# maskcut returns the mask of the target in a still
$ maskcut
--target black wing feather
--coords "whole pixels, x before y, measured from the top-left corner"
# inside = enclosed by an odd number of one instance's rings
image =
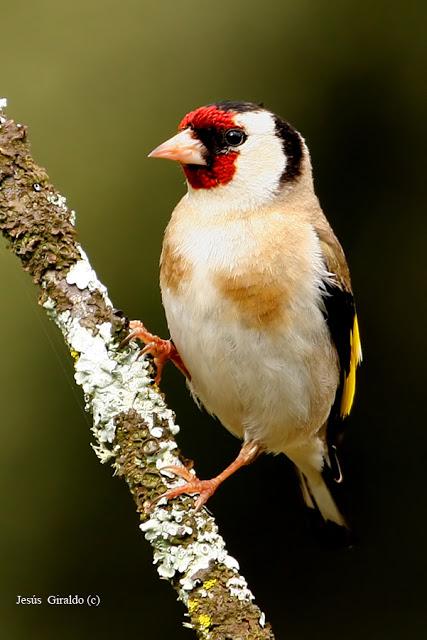
[[[330,332],[331,338],[337,352],[340,369],[340,381],[328,421],[326,432],[326,440],[328,448],[331,468],[335,479],[339,480],[341,473],[336,452],[336,446],[341,434],[342,419],[340,408],[345,378],[349,375],[351,360],[351,333],[353,329],[356,310],[353,296],[351,292],[331,283],[325,283],[323,300],[324,304],[324,315]]]

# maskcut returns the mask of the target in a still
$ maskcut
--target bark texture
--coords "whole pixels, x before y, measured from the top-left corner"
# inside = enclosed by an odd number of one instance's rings
[[[239,571],[238,562],[228,554],[213,518],[204,510],[196,514],[192,497],[182,496],[167,503],[162,498],[152,510],[148,506],[167,489],[182,482],[161,469],[168,465],[193,465],[180,455],[174,437],[179,430],[159,391],[153,387],[150,365],[147,361],[137,359],[138,350],[135,346],[121,350],[118,345],[126,334],[127,319],[113,307],[105,288],[98,280],[84,252],[76,240],[75,213],[68,209],[65,198],[54,189],[45,170],[35,163],[29,149],[26,127],[6,118],[2,110],[5,100],[0,102],[0,228],[10,247],[40,290],[40,302],[63,333],[74,361],[76,382],[83,387],[87,409],[93,416],[94,449],[102,462],[110,462],[116,474],[126,481],[134,499],[141,522],[140,527],[153,550],[159,576],[170,581],[187,610],[185,625],[193,628],[199,638],[207,640],[273,640],[273,634]]]

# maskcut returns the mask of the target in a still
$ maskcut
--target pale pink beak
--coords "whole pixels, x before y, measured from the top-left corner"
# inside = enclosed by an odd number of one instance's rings
[[[177,161],[183,164],[206,165],[207,163],[204,157],[206,153],[206,147],[198,139],[193,137],[190,130],[187,129],[180,132],[176,135],[160,145],[147,155],[151,158],[162,158]]]

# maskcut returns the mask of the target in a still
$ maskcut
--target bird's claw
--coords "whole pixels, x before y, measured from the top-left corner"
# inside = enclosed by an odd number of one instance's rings
[[[141,321],[131,321],[129,324],[130,332],[119,345],[124,348],[130,341],[137,339],[145,343],[145,347],[138,353],[138,358],[146,354],[150,354],[153,358],[156,369],[155,384],[159,385],[165,363],[169,360],[176,351],[171,340],[165,340],[156,335],[150,333],[145,327]]]
[[[162,470],[168,471],[185,479],[187,483],[169,490],[163,493],[158,499],[164,498],[168,500],[172,499],[184,494],[200,494],[195,503],[195,512],[199,511],[209,498],[213,495],[217,488],[219,483],[215,479],[205,480],[200,480],[185,467],[171,466],[163,467]]]

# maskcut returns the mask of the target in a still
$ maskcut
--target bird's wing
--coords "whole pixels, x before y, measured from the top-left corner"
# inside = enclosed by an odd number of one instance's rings
[[[316,227],[316,231],[319,238],[323,256],[327,269],[333,276],[330,281],[325,282],[325,293],[324,298],[325,316],[338,356],[340,368],[340,383],[327,427],[327,440],[333,444],[337,435],[337,427],[340,421],[350,413],[355,393],[356,383],[356,369],[362,358],[362,354],[357,317],[348,267],[342,248],[329,225],[326,223]]]

